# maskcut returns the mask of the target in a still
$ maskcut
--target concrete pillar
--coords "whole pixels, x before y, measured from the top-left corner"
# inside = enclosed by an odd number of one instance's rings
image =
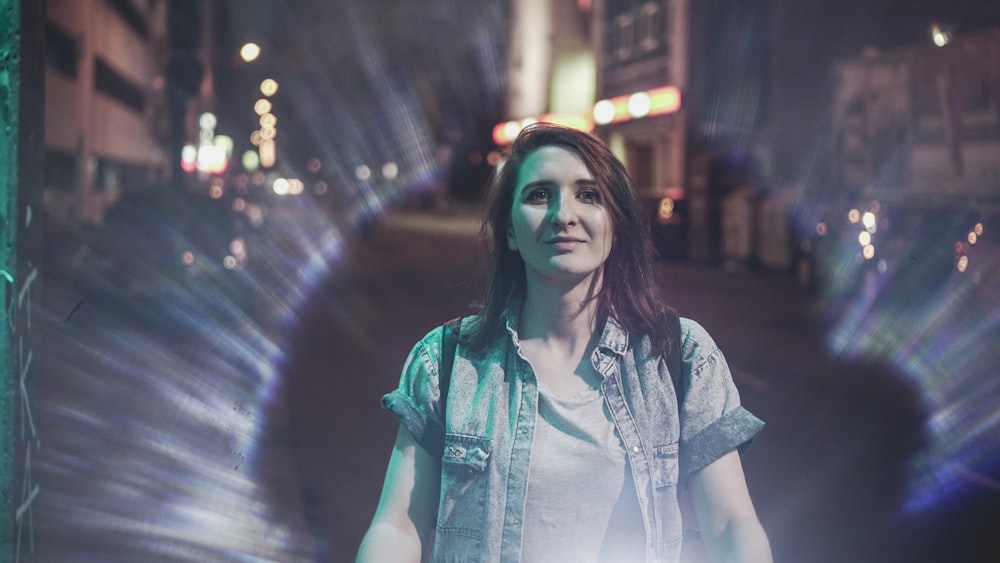
[[[549,93],[549,81],[552,74],[553,48],[553,13],[552,0],[513,0],[512,7],[510,53],[510,89],[508,95],[508,117],[519,118],[539,115],[548,111]]]
[[[0,323],[0,447],[5,454],[0,457],[0,479],[10,492],[0,496],[0,511],[9,517],[0,519],[0,561],[12,561],[33,551],[32,506],[41,491],[33,477],[32,458],[37,456],[39,441],[31,414],[32,408],[27,383],[36,375],[32,371],[32,328],[33,308],[39,289],[39,267],[41,260],[41,199],[44,122],[43,114],[45,58],[44,44],[45,2],[29,0],[0,0],[0,20],[7,23],[0,27],[0,129],[8,133],[0,137],[0,282],[4,287],[5,322]]]

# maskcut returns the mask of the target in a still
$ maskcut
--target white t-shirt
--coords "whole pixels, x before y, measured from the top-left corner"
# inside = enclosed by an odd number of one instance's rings
[[[531,456],[522,543],[522,561],[529,563],[552,563],[564,561],[578,563],[621,563],[645,560],[645,534],[635,488],[623,443],[617,434],[600,390],[592,388],[572,397],[558,397],[539,383],[538,416]]]

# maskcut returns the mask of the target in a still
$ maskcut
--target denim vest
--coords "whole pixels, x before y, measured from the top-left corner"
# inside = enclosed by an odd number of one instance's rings
[[[478,354],[457,346],[445,410],[440,409],[439,370],[442,327],[434,329],[415,345],[404,366],[398,389],[384,396],[381,402],[429,453],[442,451],[440,498],[432,562],[519,562],[530,459],[538,406],[536,376],[519,348],[516,313],[506,312],[507,336]],[[735,449],[745,447],[762,428],[764,423],[743,408],[723,355],[703,327],[688,319],[681,318],[681,354],[686,395],[679,417],[676,394],[662,355],[652,355],[649,337],[631,337],[614,318],[609,318],[590,360],[603,379],[602,394],[626,449],[645,526],[647,562],[676,562],[679,558],[683,531],[677,493],[686,476]],[[479,319],[470,316],[462,320],[463,333]]]

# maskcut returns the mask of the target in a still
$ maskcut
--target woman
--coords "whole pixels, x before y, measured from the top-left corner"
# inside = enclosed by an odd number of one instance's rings
[[[743,408],[723,356],[701,326],[682,318],[679,337],[670,331],[670,313],[660,300],[651,265],[649,242],[625,168],[599,140],[584,132],[540,123],[521,132],[496,177],[485,231],[491,239],[491,278],[481,315],[460,319],[455,337],[438,327],[417,343],[406,362],[398,389],[383,398],[383,405],[401,421],[379,505],[359,551],[358,562],[431,561],[678,561],[682,537],[678,490],[689,487],[707,553],[719,561],[771,561],[769,546],[750,499],[737,449],[749,443],[764,424]],[[683,388],[677,393],[664,358],[679,353]]]

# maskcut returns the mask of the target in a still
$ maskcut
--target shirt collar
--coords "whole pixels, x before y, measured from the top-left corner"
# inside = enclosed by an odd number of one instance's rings
[[[627,349],[628,343],[628,332],[612,315],[608,315],[601,337],[598,344],[598,348],[607,350],[618,355],[623,355]]]
[[[606,350],[617,355],[624,355],[628,345],[628,332],[610,313],[605,322],[597,348]],[[523,302],[523,296],[519,295],[511,299],[501,315],[505,323],[507,333],[517,340],[517,330],[520,312]]]

